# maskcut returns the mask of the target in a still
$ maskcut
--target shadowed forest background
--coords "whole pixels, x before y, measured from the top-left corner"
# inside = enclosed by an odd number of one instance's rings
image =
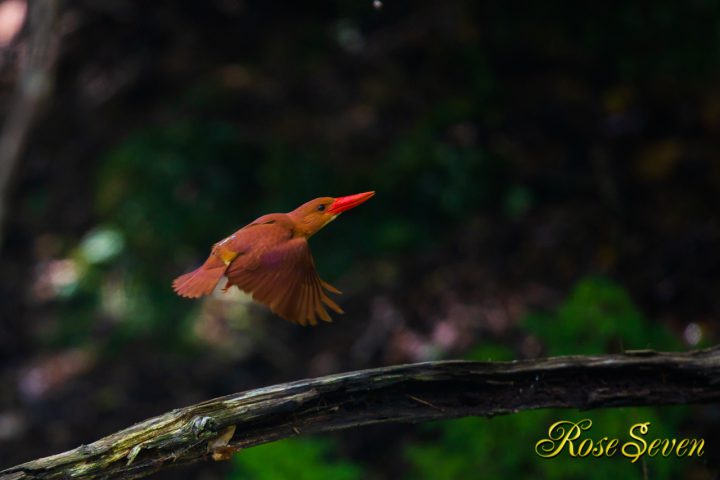
[[[378,10],[370,0],[299,2],[224,0],[205,1],[69,0],[60,6],[54,86],[26,139],[6,198],[0,269],[0,468],[72,448],[159,413],[212,397],[289,380],[398,363],[450,358],[501,360],[565,354],[596,354],[633,349],[683,350],[717,344],[720,309],[720,161],[720,2],[714,0],[633,2],[386,1]],[[284,441],[240,452],[232,463],[206,464],[158,474],[152,478],[249,479],[341,479],[610,478],[672,478],[715,479],[720,468],[720,408],[692,407],[530,412],[492,419],[474,418],[423,425],[380,426]],[[288,211],[314,197],[346,195],[376,189],[377,197],[328,226],[310,241],[320,275],[345,293],[337,300],[347,313],[313,329],[284,322],[236,291],[195,302],[173,294],[170,281],[203,261],[212,244],[264,213]],[[633,422],[652,421],[650,437],[703,437],[707,453],[700,459],[655,458],[633,465],[625,458],[540,460],[532,449],[554,420],[592,418],[594,436],[625,437]],[[28,28],[0,46],[0,112],[8,118]],[[0,33],[7,30],[7,3],[23,10],[24,0],[0,2]]]

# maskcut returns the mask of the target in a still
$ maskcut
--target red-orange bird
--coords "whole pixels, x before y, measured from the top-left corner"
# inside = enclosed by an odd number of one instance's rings
[[[317,325],[316,317],[328,322],[332,320],[326,310],[326,306],[338,313],[343,313],[342,309],[326,295],[325,290],[339,294],[338,290],[320,278],[316,271],[307,240],[341,213],[357,206],[371,198],[376,193],[372,191],[338,198],[323,197],[312,200],[288,213],[277,213],[264,215],[213,246],[210,256],[200,268],[174,279],[173,288],[177,294],[184,297],[195,298],[211,293],[224,275],[228,280],[223,292],[235,284],[240,289],[252,295],[253,299],[267,306],[282,318],[301,325]]]

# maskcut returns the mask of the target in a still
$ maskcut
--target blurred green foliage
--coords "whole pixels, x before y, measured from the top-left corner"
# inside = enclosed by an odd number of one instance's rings
[[[332,446],[327,439],[317,438],[309,439],[288,439],[252,448],[236,454],[234,458],[234,466],[229,476],[229,480],[283,480],[287,479],[306,480],[354,480],[362,478],[362,470],[359,466],[348,461],[333,459],[334,454]]]
[[[534,313],[527,316],[524,323],[527,331],[538,336],[543,341],[550,355],[591,354],[636,349],[676,350],[681,346],[674,335],[662,324],[647,321],[632,301],[627,291],[621,286],[605,278],[599,277],[590,277],[582,280],[576,285],[568,298],[553,312],[548,314]]]
[[[387,160],[378,168],[376,184],[384,196],[391,197],[385,200],[388,209],[374,228],[375,237],[379,250],[392,252],[425,244],[442,236],[444,228],[449,225],[461,223],[483,208],[488,208],[497,204],[505,191],[504,168],[501,161],[478,148],[461,146],[436,140],[434,132],[436,127],[421,124],[402,138],[390,149]]]

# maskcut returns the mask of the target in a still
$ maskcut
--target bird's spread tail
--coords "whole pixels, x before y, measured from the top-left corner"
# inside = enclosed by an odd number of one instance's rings
[[[173,288],[178,295],[189,298],[197,298],[212,293],[225,272],[227,265],[209,265],[207,261],[206,264],[193,271],[178,277],[173,281]]]

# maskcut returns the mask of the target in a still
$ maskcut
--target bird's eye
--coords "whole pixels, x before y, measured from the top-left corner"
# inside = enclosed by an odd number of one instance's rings
[[[326,207],[326,205],[322,204],[317,207],[318,212],[319,211],[324,211]]]

